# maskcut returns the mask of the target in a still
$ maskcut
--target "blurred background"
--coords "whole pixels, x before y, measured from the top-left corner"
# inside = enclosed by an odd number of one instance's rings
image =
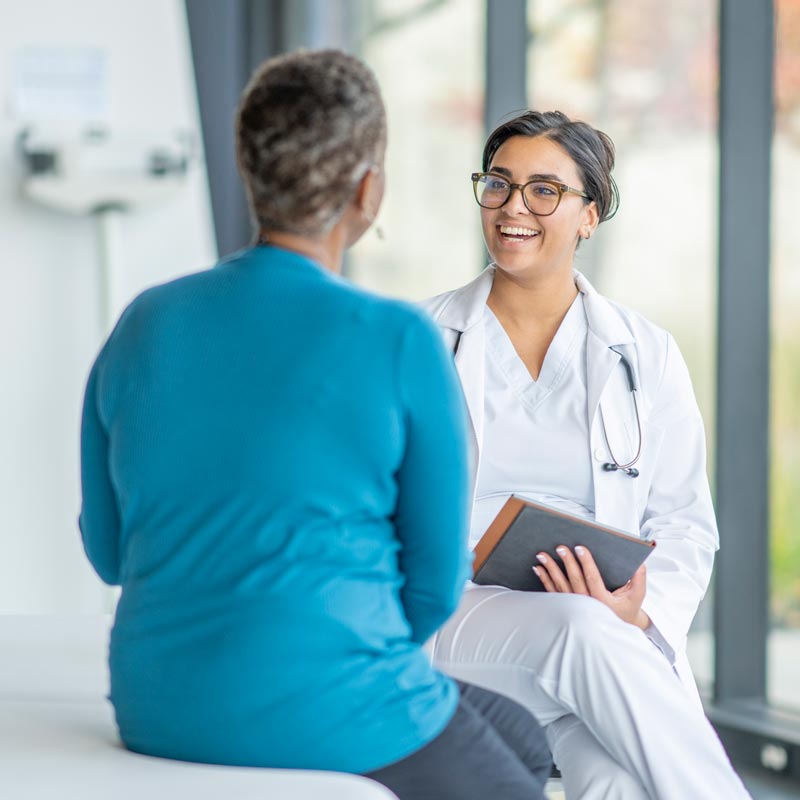
[[[0,318],[3,390],[0,394],[0,613],[97,612],[114,602],[84,562],[76,522],[79,505],[78,438],[83,385],[93,358],[121,308],[144,287],[202,267],[249,243],[251,229],[234,164],[232,124],[236,101],[253,67],[268,55],[302,46],[337,46],[362,56],[378,75],[389,114],[386,199],[378,219],[384,238],[371,232],[351,251],[344,269],[355,282],[378,292],[416,300],[467,283],[487,262],[468,175],[479,168],[484,137],[503,115],[523,108],[558,109],[607,131],[616,144],[620,210],[578,253],[578,265],[603,294],[636,309],[674,334],[688,362],[708,433],[710,478],[716,490],[724,560],[691,634],[691,660],[712,717],[726,744],[742,763],[800,782],[800,314],[800,225],[795,218],[800,190],[800,0],[483,0],[74,0],[0,0]]]

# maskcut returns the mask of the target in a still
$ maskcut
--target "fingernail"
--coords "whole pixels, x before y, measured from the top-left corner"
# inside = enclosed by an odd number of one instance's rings
[[[540,553],[541,554],[537,554],[537,558],[542,564],[546,564],[547,562],[547,558],[545,555]]]
[[[539,568],[535,566],[533,566],[532,569],[536,575],[538,578],[539,576]]]
[[[581,546],[579,545],[574,548],[575,553],[580,556],[584,555],[585,549]]]
[[[558,546],[556,549],[557,553],[562,556],[566,554],[566,547],[562,546]]]

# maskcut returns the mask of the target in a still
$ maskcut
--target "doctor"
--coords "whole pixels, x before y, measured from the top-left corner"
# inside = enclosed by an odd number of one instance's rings
[[[614,147],[607,135],[558,112],[527,112],[498,127],[488,138],[483,155],[483,171],[471,175],[485,239],[493,263],[470,284],[426,302],[454,357],[470,413],[474,496],[470,536],[472,548],[511,493],[655,540],[657,548],[627,586],[607,592],[587,549],[563,550],[561,565],[542,553],[530,554],[548,593],[518,592],[499,587],[472,587],[433,643],[435,664],[458,678],[504,692],[528,707],[546,727],[556,764],[561,768],[567,799],[748,797],[702,710],[686,656],[686,634],[709,582],[718,536],[705,469],[705,437],[687,369],[673,338],[641,316],[602,297],[572,265],[577,246],[617,211],[618,193],[613,179]]]

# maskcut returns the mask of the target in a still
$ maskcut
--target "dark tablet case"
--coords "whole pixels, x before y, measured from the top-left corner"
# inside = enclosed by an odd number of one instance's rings
[[[526,501],[512,495],[502,508],[477,545],[474,552],[473,582],[483,585],[499,585],[514,589],[528,591],[546,591],[531,567],[539,564],[535,554],[543,551],[562,564],[555,551],[556,546],[565,545],[571,549],[578,545],[584,545],[592,554],[607,588],[612,591],[624,585],[656,546],[655,542],[639,539],[616,529],[583,519],[546,506]]]

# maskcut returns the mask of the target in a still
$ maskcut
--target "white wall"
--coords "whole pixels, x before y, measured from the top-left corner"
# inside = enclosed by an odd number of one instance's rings
[[[109,106],[108,121],[114,129],[152,130],[158,134],[179,130],[194,131],[201,142],[184,5],[181,0],[72,0],[0,0],[0,613],[91,612],[107,606],[109,596],[84,560],[76,522],[79,506],[79,423],[84,381],[103,337],[96,222],[36,207],[19,195],[20,170],[15,158],[15,137],[25,121],[16,117],[12,102],[14,53],[27,46],[100,47],[108,53]],[[127,215],[121,224],[122,266],[119,297],[121,306],[145,286],[210,265],[216,257],[205,169],[198,159],[192,166],[186,187],[161,205]]]

